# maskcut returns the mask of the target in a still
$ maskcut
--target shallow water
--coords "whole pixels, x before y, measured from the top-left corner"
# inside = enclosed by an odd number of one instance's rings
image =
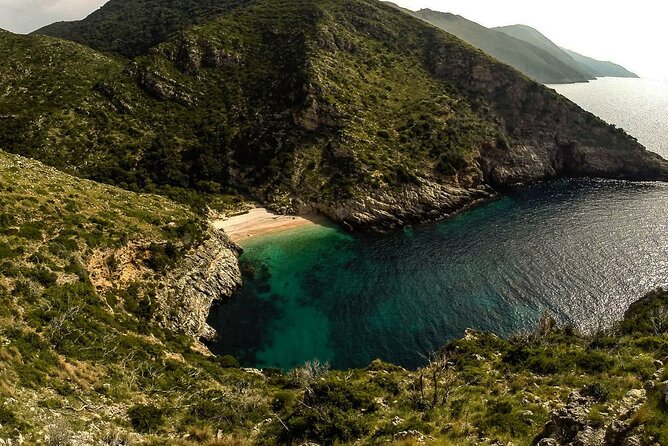
[[[246,366],[289,368],[316,357],[339,368],[364,366],[377,357],[408,367],[422,365],[425,355],[472,327],[505,335],[519,329],[532,327],[542,312],[548,309],[561,320],[573,322],[587,331],[620,318],[628,304],[648,290],[668,283],[668,184],[596,180],[564,180],[521,188],[502,198],[452,219],[384,235],[349,234],[334,226],[301,228],[245,242],[243,260],[256,269],[235,298],[213,310],[210,321],[222,336],[212,347],[217,353],[234,355]],[[667,110],[639,93],[642,81],[605,79],[588,84],[561,86],[557,89],[579,103],[631,132],[652,149],[668,155],[667,128],[646,122],[647,113],[659,116]],[[635,108],[627,102],[635,95],[647,108]],[[612,119],[622,115],[628,121]]]

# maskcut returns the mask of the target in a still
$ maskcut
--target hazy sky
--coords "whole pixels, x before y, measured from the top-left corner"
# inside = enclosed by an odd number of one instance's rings
[[[643,76],[664,78],[668,76],[668,58],[665,53],[668,40],[668,6],[661,0],[563,0],[548,3],[559,7],[547,7],[543,1],[530,0],[394,0],[399,4],[410,9],[428,8],[441,11],[456,13],[489,27],[521,23],[535,27],[559,45],[596,58],[610,60],[620,63]],[[0,0],[0,28],[21,33],[29,32],[53,21],[81,19],[106,2],[106,0]]]

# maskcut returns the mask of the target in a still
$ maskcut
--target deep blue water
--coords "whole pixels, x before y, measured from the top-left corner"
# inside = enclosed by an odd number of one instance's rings
[[[532,327],[544,309],[587,330],[619,320],[628,304],[653,287],[668,285],[668,184],[593,180],[567,180],[526,187],[451,220],[384,235],[348,234],[333,226],[300,229],[245,242],[243,260],[255,268],[254,276],[245,275],[245,285],[235,298],[213,311],[210,320],[222,336],[213,347],[216,352],[235,355],[245,365],[289,368],[314,358],[330,361],[337,368],[365,366],[376,357],[412,368],[423,363],[424,356],[470,327],[507,335],[519,329]],[[668,81],[605,78],[586,84],[561,85],[553,87],[586,109],[629,131],[651,150],[668,157]]]
[[[516,330],[533,326],[543,310],[549,310],[561,320],[573,322],[586,330],[620,318],[628,304],[646,291],[668,283],[668,184],[595,180],[564,180],[520,188],[507,196],[447,221],[383,235],[349,234],[333,226],[296,230],[248,241],[242,259],[255,267],[254,278],[246,275],[246,284],[234,299],[214,310],[210,319],[222,336],[213,347],[218,353],[233,354],[246,366],[289,368],[314,358],[330,361],[337,368],[364,366],[377,357],[408,367],[420,366],[425,355],[471,328],[507,335]]]

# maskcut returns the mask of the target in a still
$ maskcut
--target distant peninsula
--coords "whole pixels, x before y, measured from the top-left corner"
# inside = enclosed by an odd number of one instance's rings
[[[637,78],[636,74],[615,63],[597,60],[560,47],[535,29],[524,25],[517,25],[488,28],[458,15],[426,9],[412,11],[392,4],[397,8],[448,32],[541,83],[552,84],[585,82],[600,77],[614,77]]]

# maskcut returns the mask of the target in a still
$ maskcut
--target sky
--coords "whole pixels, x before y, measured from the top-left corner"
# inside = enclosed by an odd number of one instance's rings
[[[668,41],[668,27],[665,22],[668,17],[668,4],[662,0],[563,0],[557,2],[543,2],[535,0],[395,0],[397,4],[413,10],[425,8],[458,14],[489,27],[522,23],[536,28],[559,45],[594,58],[613,61],[621,64],[644,77],[657,78],[668,78],[668,59],[665,55],[665,45]],[[27,33],[54,21],[82,19],[104,4],[107,0],[0,0],[0,28],[19,33]],[[544,4],[555,5],[559,7],[549,7]]]

